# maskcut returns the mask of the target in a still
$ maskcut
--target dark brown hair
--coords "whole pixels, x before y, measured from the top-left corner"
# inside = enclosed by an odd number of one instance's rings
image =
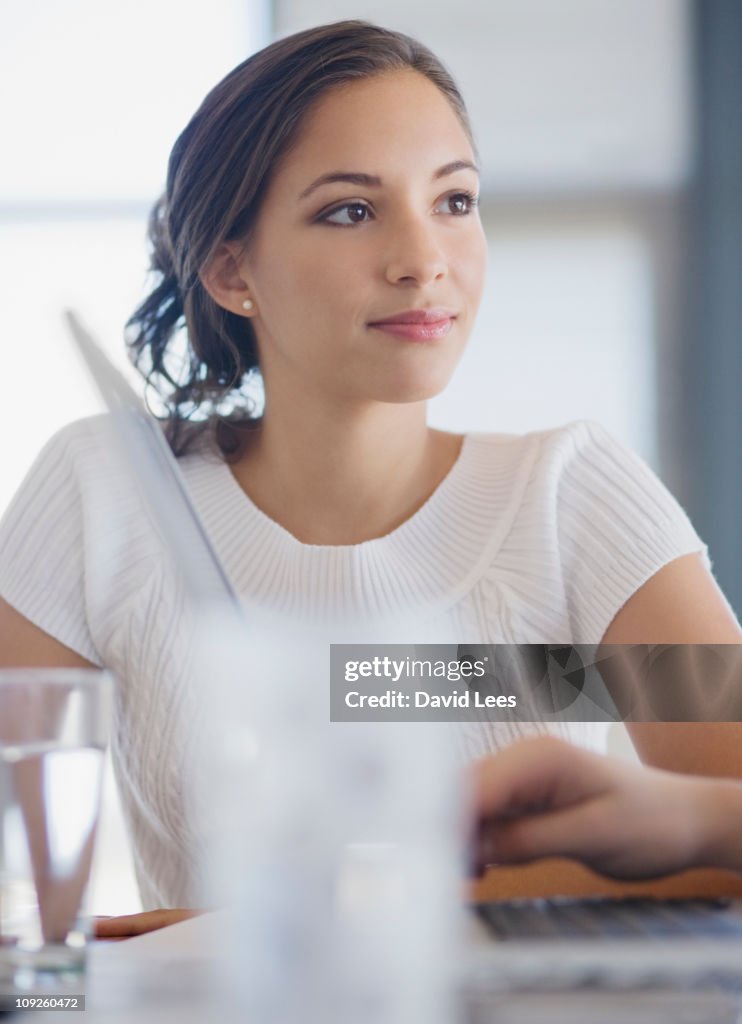
[[[444,66],[426,47],[406,35],[355,19],[313,28],[274,42],[235,68],[207,96],[175,143],[169,160],[166,189],[152,211],[149,222],[152,270],[156,285],[127,322],[127,344],[132,361],[166,405],[165,431],[176,455],[184,452],[193,436],[211,428],[219,450],[225,459],[239,453],[239,426],[254,422],[254,410],[242,389],[251,374],[259,374],[256,340],[250,320],[219,307],[204,288],[198,275],[224,240],[248,240],[270,180],[280,160],[296,139],[305,115],[321,95],[335,86],[389,71],[411,69],[425,75],[446,96],[474,145],[465,105],[457,86]]]

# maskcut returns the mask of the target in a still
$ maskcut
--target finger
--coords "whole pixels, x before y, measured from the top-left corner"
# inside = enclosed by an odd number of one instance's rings
[[[94,933],[97,938],[103,938],[126,937],[131,935],[140,934],[140,928],[128,918],[132,915],[122,916],[112,916],[104,918],[96,919],[94,923]]]
[[[598,757],[553,737],[539,737],[520,741],[492,757],[485,758],[474,765],[472,770],[473,804],[475,811],[480,817],[496,817],[520,814],[526,811],[557,806],[600,792],[604,785],[602,760]]]
[[[598,801],[591,801],[584,804],[513,820],[496,822],[488,832],[485,848],[488,857],[501,863],[518,863],[546,857],[564,857],[577,859],[590,863],[604,858],[608,852],[620,846],[622,839],[622,829],[611,810]]]
[[[164,927],[180,919],[182,915],[189,916],[187,911],[162,910],[142,912],[136,914],[113,917],[96,921],[95,927],[96,935],[100,938],[118,936],[122,937],[138,935]]]
[[[481,878],[489,869],[498,863],[490,827],[480,829],[472,846],[471,867],[470,875],[476,879]]]

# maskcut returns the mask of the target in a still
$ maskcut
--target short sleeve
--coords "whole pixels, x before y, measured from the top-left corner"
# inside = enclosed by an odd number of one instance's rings
[[[39,628],[93,663],[101,663],[88,626],[85,591],[84,516],[75,455],[79,429],[76,423],[55,434],[40,452],[0,522],[0,596]]]
[[[663,566],[683,555],[699,551],[708,570],[712,569],[706,544],[699,537],[683,508],[645,462],[596,422],[585,420],[571,424],[561,462],[557,493],[558,538],[564,582],[574,643],[599,644],[612,620],[628,599]]]

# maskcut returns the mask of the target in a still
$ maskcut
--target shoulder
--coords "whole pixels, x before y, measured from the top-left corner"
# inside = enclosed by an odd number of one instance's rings
[[[112,414],[104,413],[75,420],[64,425],[50,436],[38,452],[14,496],[6,514],[12,516],[13,510],[24,516],[32,514],[47,520],[53,508],[55,516],[83,517],[85,527],[96,521],[104,521],[114,508],[120,521],[134,503],[131,473],[127,461],[120,454],[120,445]]]
[[[42,452],[46,450],[67,451],[82,447],[93,445],[102,446],[108,438],[110,414],[102,413],[69,422],[54,432],[48,439],[43,447]]]
[[[634,475],[638,472],[652,473],[640,457],[596,421],[588,419],[580,419],[550,428],[519,434],[497,433],[471,433],[467,435],[467,444],[477,455],[481,465],[509,466],[521,476],[526,466],[531,480],[546,480],[557,484],[563,475],[611,473],[620,467]]]
[[[519,435],[490,434],[470,435],[483,475],[494,482],[491,490],[499,502],[496,533],[501,537],[487,578],[505,580],[507,595],[497,597],[501,604],[520,594],[520,632],[524,635],[571,637],[573,642],[598,644],[621,606],[648,580],[664,566],[683,555],[699,552],[708,569],[708,554],[685,511],[645,461],[597,421],[582,418],[553,428]],[[563,608],[565,619],[554,624],[555,609]]]
[[[538,450],[544,452],[561,452],[578,451],[586,446],[603,443],[622,446],[607,429],[597,421],[589,419],[579,419],[547,428],[521,433],[497,432],[470,432],[466,434],[468,443],[477,445],[492,452],[507,450]]]
[[[684,511],[658,475],[641,456],[595,420],[580,419],[534,435],[540,439],[540,453],[536,462],[539,478],[556,502],[558,517],[567,529],[590,535],[604,530],[603,541],[609,535],[615,539],[644,530],[678,532],[690,535],[690,524]]]
[[[63,465],[69,470],[84,473],[88,467],[102,469],[111,464],[110,456],[113,445],[110,414],[105,413],[87,417],[72,421],[63,426],[50,436],[39,451],[30,471],[31,476],[56,465]]]
[[[618,465],[630,466],[630,474],[636,474],[633,454],[616,440],[599,424],[590,420],[577,420],[552,428],[522,433],[467,433],[462,453],[463,473],[471,496],[495,509],[500,522],[504,516],[523,526],[535,516],[543,521],[553,519],[564,488],[576,487],[585,493],[594,493],[598,480],[618,476]]]
[[[64,495],[68,504],[77,492],[76,481],[83,475],[106,475],[107,455],[110,448],[106,425],[106,416],[100,415],[70,422],[53,433],[37,451],[24,476],[10,506],[27,500],[33,504],[45,506],[53,495]]]
[[[510,466],[508,473],[490,468],[490,475],[499,474],[512,500],[518,503],[513,522],[521,544],[524,529],[548,538],[563,560],[572,560],[582,573],[590,556],[596,556],[596,571],[604,571],[607,565],[624,565],[629,555],[647,565],[665,556],[704,548],[682,506],[644,460],[597,421],[583,418],[546,430],[519,435],[479,435],[475,440],[483,463],[489,458],[492,466]]]
[[[115,475],[121,467],[121,461],[117,455],[120,441],[113,414],[101,413],[69,422],[50,436],[39,452],[35,463],[46,463],[62,460],[84,475],[91,471],[103,471],[104,475]],[[187,457],[195,461],[206,453],[206,446],[194,434],[194,443],[188,446]],[[166,424],[153,418],[166,436]]]

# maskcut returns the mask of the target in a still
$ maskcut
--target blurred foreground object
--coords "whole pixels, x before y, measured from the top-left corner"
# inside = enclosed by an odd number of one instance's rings
[[[455,1019],[463,933],[460,887],[463,859],[463,782],[447,726],[417,723],[329,723],[329,630],[281,623],[249,612],[252,629],[236,633],[213,621],[205,631],[201,665],[220,690],[206,739],[200,812],[211,841],[207,904],[230,907],[222,960],[231,1013],[254,1024],[324,1024],[352,1020],[360,1024],[448,1024]]]
[[[83,912],[99,810],[102,768],[111,704],[111,682],[107,674],[95,669],[0,669],[0,994],[57,990],[81,991],[85,960],[85,943],[89,928]]]

